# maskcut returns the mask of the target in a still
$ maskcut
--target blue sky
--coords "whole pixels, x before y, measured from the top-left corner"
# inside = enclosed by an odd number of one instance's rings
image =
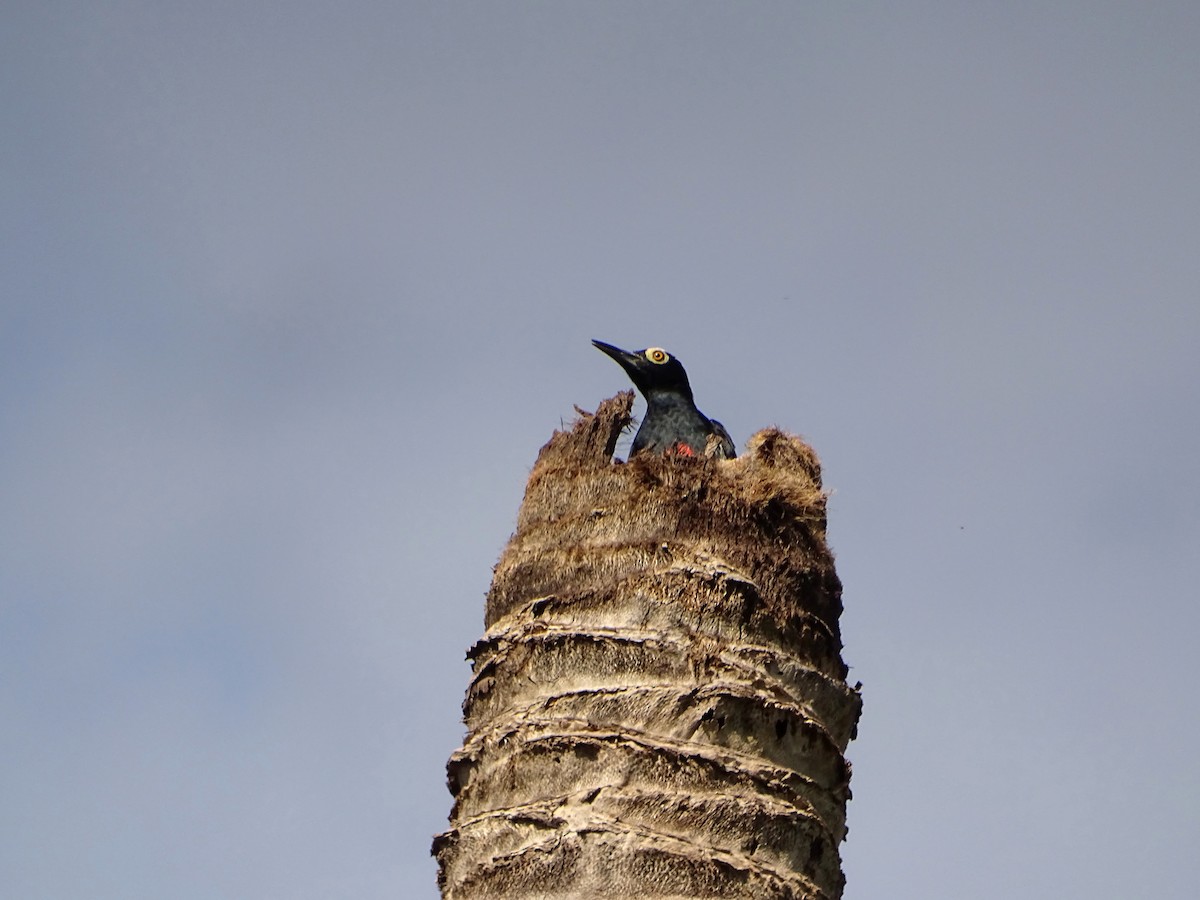
[[[435,898],[429,843],[450,809],[442,765],[463,736],[458,714],[491,569],[513,527],[529,465],[554,427],[627,385],[589,340],[666,347],[685,361],[701,406],[738,440],[775,423],[813,442],[832,490],[830,535],[845,586],[844,653],[865,693],[844,857],[848,898],[1192,896],[1200,877],[1200,718],[1195,700],[1200,352],[1200,8],[1193,3],[909,4],[782,3],[130,3],[8,3],[0,20],[0,688],[0,894],[23,898]]]

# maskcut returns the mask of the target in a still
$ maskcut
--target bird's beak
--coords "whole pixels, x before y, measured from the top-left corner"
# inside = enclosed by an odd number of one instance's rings
[[[641,359],[639,355],[621,349],[613,345],[597,340],[592,340],[593,345],[620,364],[632,378],[640,367]]]

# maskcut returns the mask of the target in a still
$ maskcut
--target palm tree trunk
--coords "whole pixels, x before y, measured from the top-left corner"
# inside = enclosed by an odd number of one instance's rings
[[[746,454],[732,462],[662,455],[612,463],[617,437],[630,420],[632,392],[607,401],[544,446],[530,476],[516,531],[495,570],[487,601],[486,634],[469,652],[474,672],[464,705],[468,736],[447,766],[454,803],[449,829],[433,842],[445,900],[489,897],[838,898],[843,890],[838,845],[844,839],[849,767],[843,756],[862,708],[857,688],[847,687],[839,633],[841,587],[825,539],[825,501],[817,458],[805,443],[772,429],[755,435]]]

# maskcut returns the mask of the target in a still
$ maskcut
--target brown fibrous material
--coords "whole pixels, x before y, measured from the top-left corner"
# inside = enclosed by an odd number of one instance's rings
[[[435,841],[443,896],[840,897],[843,882],[837,846],[844,839],[850,768],[843,756],[862,709],[859,693],[847,685],[840,640],[841,587],[826,540],[826,499],[818,458],[806,443],[775,428],[758,432],[736,460],[649,454],[624,463],[611,460],[619,435],[630,423],[633,394],[626,391],[551,438],[534,463],[514,533],[496,568],[486,607],[486,634],[469,652],[475,671],[463,708],[470,733],[447,767],[455,802],[450,829]]]

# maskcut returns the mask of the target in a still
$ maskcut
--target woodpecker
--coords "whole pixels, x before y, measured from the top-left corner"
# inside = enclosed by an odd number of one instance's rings
[[[653,347],[632,353],[598,340],[592,340],[593,345],[620,364],[647,402],[647,410],[632,445],[630,456],[644,451],[695,456],[711,455],[721,459],[733,459],[736,455],[735,445],[721,423],[707,417],[697,409],[685,370],[679,360],[661,348]]]

